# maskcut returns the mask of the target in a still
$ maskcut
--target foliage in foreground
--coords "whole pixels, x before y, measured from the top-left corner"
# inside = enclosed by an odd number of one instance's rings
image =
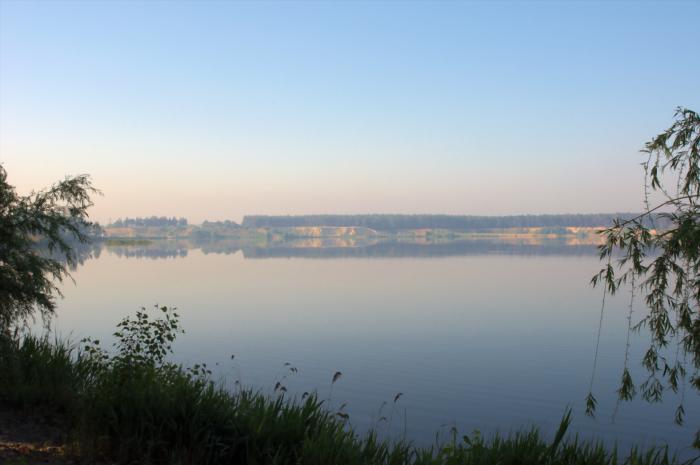
[[[58,285],[68,274],[67,268],[77,263],[77,255],[70,241],[87,242],[89,238],[87,233],[94,225],[88,221],[87,209],[93,205],[90,196],[98,192],[93,186],[88,175],[69,177],[47,189],[24,196],[17,194],[15,188],[8,183],[6,170],[0,164],[0,332],[8,331],[11,326],[32,317],[37,310],[43,317],[51,316],[55,308],[55,295],[61,295]],[[35,246],[39,240],[43,241],[50,254],[42,254]]]
[[[666,390],[685,393],[686,382],[700,391],[700,135],[700,115],[688,109],[679,108],[673,125],[650,141],[642,152],[648,157],[642,165],[645,172],[645,213],[626,221],[617,220],[612,227],[602,231],[605,241],[600,247],[600,258],[607,263],[592,280],[594,285],[601,284],[606,294],[614,294],[626,286],[630,288],[628,342],[618,395],[620,401],[632,400],[638,392],[648,402],[659,402]],[[649,328],[651,342],[641,361],[647,375],[641,382],[635,383],[630,373],[629,333],[644,327]],[[643,304],[642,316],[636,324],[632,323],[636,300],[641,297]],[[682,401],[676,411],[676,422],[680,424],[684,421],[685,411]],[[587,400],[589,414],[593,413],[596,401],[591,391]],[[656,206],[651,206],[651,194],[662,198]],[[695,446],[700,448],[700,431],[697,432]],[[605,306],[604,295],[601,313]]]
[[[536,429],[486,439],[477,434],[459,438],[455,430],[450,441],[430,448],[420,448],[404,441],[387,441],[370,432],[363,436],[354,432],[343,419],[327,409],[315,394],[301,399],[274,398],[249,390],[229,391],[211,381],[206,367],[185,368],[166,361],[170,345],[180,331],[177,314],[163,307],[161,318],[153,318],[144,310],[118,324],[114,350],[108,353],[96,341],[86,339],[80,347],[64,341],[29,335],[0,337],[0,403],[12,406],[54,411],[65,419],[75,452],[86,462],[99,458],[125,463],[176,464],[355,464],[359,465],[486,464],[664,464],[679,463],[666,449],[632,450],[624,460],[619,460],[617,451],[607,449],[600,444],[565,438],[571,415],[565,415],[553,440],[548,442]]]

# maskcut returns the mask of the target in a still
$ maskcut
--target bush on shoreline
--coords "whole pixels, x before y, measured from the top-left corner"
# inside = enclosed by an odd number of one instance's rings
[[[203,365],[187,368],[167,361],[171,343],[181,331],[176,313],[163,306],[160,318],[154,318],[144,310],[118,324],[114,350],[108,353],[98,342],[88,339],[77,345],[65,340],[29,335],[0,334],[0,406],[37,409],[59,415],[65,424],[71,449],[84,462],[107,459],[121,463],[166,464],[262,464],[346,465],[567,464],[667,464],[680,463],[664,448],[630,451],[622,460],[615,449],[610,450],[601,444],[566,437],[571,415],[565,415],[553,440],[549,441],[535,429],[518,432],[506,437],[496,435],[488,439],[476,435],[459,437],[455,431],[450,441],[427,448],[417,447],[408,442],[380,439],[374,431],[361,436],[332,412],[313,394],[302,399],[273,398],[251,390],[229,391],[210,380],[210,373]]]

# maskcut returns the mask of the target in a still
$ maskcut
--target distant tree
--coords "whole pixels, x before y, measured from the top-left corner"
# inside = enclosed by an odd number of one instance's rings
[[[91,195],[98,193],[87,175],[68,177],[47,189],[24,196],[18,195],[14,187],[8,184],[6,170],[0,164],[0,331],[5,331],[13,325],[29,318],[37,311],[44,317],[50,316],[55,310],[55,295],[61,295],[57,284],[69,275],[68,268],[77,264],[77,255],[72,245],[77,241],[85,244],[89,239],[88,232],[93,225],[88,220],[87,209],[93,205]],[[45,250],[36,246],[41,242]]]
[[[593,214],[533,215],[499,216],[419,215],[374,214],[367,215],[311,215],[289,216],[260,216],[254,215],[245,217],[241,226],[249,228],[268,227],[280,227],[328,226],[335,227],[366,227],[372,229],[384,231],[391,231],[411,229],[434,229],[475,230],[507,228],[544,227],[598,227],[611,225],[620,214]],[[632,218],[636,214],[622,214],[627,218]]]
[[[652,402],[661,401],[664,391],[669,389],[674,392],[683,391],[687,382],[700,391],[700,239],[700,117],[696,112],[678,107],[673,125],[647,143],[643,152],[648,159],[642,164],[645,174],[645,212],[634,218],[616,221],[612,226],[604,231],[605,243],[600,246],[600,258],[607,263],[592,280],[593,285],[604,285],[604,293],[614,294],[624,287],[630,288],[628,341],[630,332],[646,326],[651,334],[651,342],[641,362],[648,375],[639,384],[635,383],[629,369],[629,341],[618,394],[619,401],[631,400],[639,390],[643,399]],[[638,323],[632,325],[632,315],[637,297],[642,297],[644,310]],[[593,414],[597,402],[591,391],[587,399],[587,413]],[[676,423],[684,422],[685,412],[682,399],[676,411]],[[661,200],[651,207],[651,195],[661,195]],[[700,447],[700,431],[695,440],[696,447]],[[601,313],[606,305],[604,297]]]
[[[119,219],[112,224],[113,227],[185,227],[189,224],[186,219],[173,217],[169,218],[164,216],[158,217],[152,216],[150,217],[142,218],[140,217]]]

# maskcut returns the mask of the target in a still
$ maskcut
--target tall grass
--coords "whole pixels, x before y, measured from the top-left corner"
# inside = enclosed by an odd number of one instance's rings
[[[25,408],[42,407],[62,412],[73,439],[73,448],[84,461],[106,459],[124,464],[222,464],[387,465],[526,464],[657,465],[680,463],[665,449],[634,450],[621,454],[600,444],[567,437],[571,413],[566,414],[552,440],[548,440],[536,429],[487,438],[476,435],[459,437],[455,430],[448,441],[424,449],[407,442],[382,439],[374,431],[359,435],[313,394],[302,398],[271,397],[255,391],[243,389],[232,392],[213,382],[205,366],[188,368],[167,362],[165,356],[179,328],[176,314],[163,308],[162,318],[152,319],[145,310],[119,324],[114,352],[108,354],[97,342],[86,340],[80,347],[63,340],[32,336],[0,336],[0,402],[10,406]]]
[[[64,339],[15,334],[11,335],[0,333],[0,400],[15,407],[51,409],[55,413],[65,413],[74,410],[77,404],[84,375],[81,364],[76,361],[76,346]]]

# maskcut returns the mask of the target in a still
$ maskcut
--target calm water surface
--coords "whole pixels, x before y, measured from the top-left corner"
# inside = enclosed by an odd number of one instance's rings
[[[462,246],[455,249],[415,252],[395,247],[388,252],[294,251],[287,250],[206,252],[201,249],[180,249],[164,258],[124,256],[145,254],[135,249],[106,249],[73,272],[77,285],[66,285],[54,328],[77,339],[89,335],[108,341],[117,321],[142,306],[165,305],[178,307],[186,333],[175,346],[175,360],[187,363],[205,362],[234,389],[235,380],[270,392],[280,379],[292,395],[315,389],[336,409],[345,403],[353,425],[360,429],[372,427],[428,445],[438,432],[445,438],[454,425],[461,431],[503,432],[535,424],[551,434],[567,406],[574,408],[574,431],[621,445],[667,443],[677,448],[688,445],[698,424],[700,405],[697,393],[688,387],[685,403],[689,426],[677,427],[672,418],[680,397],[669,395],[661,405],[637,401],[621,404],[615,416],[615,394],[624,358],[628,296],[611,299],[604,315],[594,388],[599,404],[596,420],[583,416],[584,401],[591,378],[602,292],[587,285],[600,266],[593,247],[534,247],[491,244],[487,247]],[[648,335],[633,336],[633,358],[636,369]],[[334,372],[342,371],[342,379],[330,388]],[[392,402],[398,392],[404,393],[397,403]],[[299,370],[290,374],[287,362]]]

